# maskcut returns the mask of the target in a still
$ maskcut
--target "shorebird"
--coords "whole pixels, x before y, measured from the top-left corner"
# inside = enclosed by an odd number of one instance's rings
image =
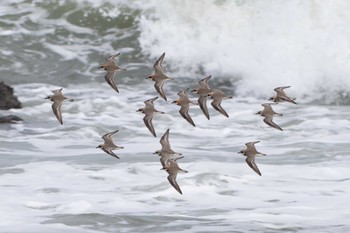
[[[63,121],[62,117],[61,108],[63,101],[68,100],[69,98],[65,97],[62,93],[63,88],[60,89],[51,91],[53,92],[53,95],[50,95],[45,98],[46,99],[48,99],[53,102],[52,107],[52,109],[56,117],[60,123],[62,125],[63,125]],[[74,101],[72,100],[70,98],[70,102],[71,101]]]
[[[119,146],[115,145],[111,137],[114,134],[118,132],[119,132],[119,130],[115,130],[115,131],[108,133],[107,133],[101,137],[104,141],[104,143],[97,146],[96,148],[100,148],[106,153],[114,157],[119,159],[119,157],[111,150],[119,149],[123,149],[124,147]]]
[[[178,172],[181,172],[188,173],[188,171],[181,169],[178,165],[176,161],[177,159],[172,160],[170,159],[165,162],[165,166],[164,170],[169,174],[167,178],[170,184],[181,194],[182,194],[182,192],[176,180],[176,179]]]
[[[214,100],[211,103],[212,107],[223,115],[227,117],[229,117],[229,116],[226,112],[221,106],[222,100],[227,99],[231,99],[234,97],[230,96],[226,96],[221,90],[215,89],[208,94]]]
[[[179,97],[180,98],[172,102],[173,103],[178,105],[181,107],[179,111],[180,115],[192,125],[195,126],[195,124],[192,119],[188,112],[189,112],[190,103],[191,104],[196,104],[189,100],[188,94],[187,93],[188,89],[186,89],[186,90],[178,92],[177,94]]]
[[[250,167],[260,176],[261,176],[261,172],[259,171],[258,167],[255,162],[255,159],[256,155],[261,155],[265,156],[267,155],[257,151],[255,147],[255,144],[261,142],[259,141],[255,141],[253,142],[249,142],[244,145],[246,145],[246,149],[244,149],[237,153],[242,153],[243,155],[247,157],[245,161],[249,166]]]
[[[163,53],[156,61],[153,66],[154,70],[154,73],[146,78],[151,79],[156,82],[155,83],[154,86],[156,90],[160,95],[163,99],[167,101],[167,99],[164,92],[163,87],[165,81],[168,80],[172,79],[164,74],[164,71],[162,67],[162,63],[164,59],[165,55],[165,53]]]
[[[208,85],[208,81],[211,77],[211,75],[199,81],[199,87],[191,91],[194,92],[198,95],[199,95],[198,103],[205,116],[206,116],[208,120],[210,119],[209,114],[207,107],[207,101],[208,95],[211,91],[211,90]]]
[[[273,117],[274,115],[283,116],[283,114],[277,113],[273,110],[270,103],[265,103],[260,105],[264,107],[265,108],[261,111],[257,111],[259,112],[255,113],[264,117],[263,121],[268,125],[276,129],[283,131],[282,128],[275,123],[273,121]]]
[[[156,136],[156,135],[154,127],[152,123],[153,116],[155,113],[166,114],[163,112],[159,111],[154,108],[154,104],[153,102],[159,97],[154,97],[154,98],[144,101],[146,107],[138,109],[137,112],[141,112],[145,115],[143,119],[144,123],[155,138]]]
[[[286,101],[294,104],[298,104],[294,101],[295,99],[296,98],[291,98],[286,95],[284,91],[284,89],[292,87],[290,86],[284,86],[282,87],[277,87],[273,90],[276,92],[276,95],[272,97],[271,97],[267,100],[270,100],[274,102],[279,102]]]
[[[103,68],[106,72],[107,71],[106,75],[104,77],[106,81],[115,91],[119,93],[119,91],[115,83],[114,78],[118,70],[127,70],[124,68],[122,68],[117,65],[115,58],[121,54],[119,53],[118,53],[107,58],[107,63],[100,65],[99,69]]]
[[[180,153],[178,153],[172,150],[171,147],[169,140],[169,129],[167,129],[167,130],[161,138],[159,142],[160,142],[161,146],[161,150],[158,150],[153,153],[158,155],[161,156],[160,161],[163,168],[164,170],[165,166],[165,162],[170,159],[179,159],[183,158],[182,154]],[[175,157],[176,156],[178,157]]]

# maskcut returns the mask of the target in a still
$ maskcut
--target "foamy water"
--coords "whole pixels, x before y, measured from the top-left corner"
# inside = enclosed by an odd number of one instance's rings
[[[0,4],[1,49],[0,58],[1,81],[12,85],[23,106],[19,110],[0,111],[0,115],[15,114],[24,119],[23,123],[0,126],[0,232],[92,232],[346,232],[350,230],[349,222],[350,210],[346,205],[349,194],[350,134],[348,86],[348,42],[349,4],[345,1],[283,1],[201,1],[88,1],[28,2],[11,0]],[[211,120],[207,120],[197,105],[190,108],[190,114],[197,127],[193,127],[178,114],[179,107],[171,103],[182,89],[196,87],[199,80],[212,73],[209,85],[236,96],[231,100],[225,100],[222,105],[230,117],[226,118],[208,105]],[[145,79],[151,73],[154,60],[165,51],[164,69],[174,80],[167,82],[164,87],[168,100],[157,99],[154,106],[167,114],[155,116],[153,122],[158,137],[153,137],[143,123],[143,115],[135,110],[144,106],[144,101],[157,95],[151,81]],[[160,169],[159,157],[152,153],[160,148],[159,139],[169,127],[172,149],[183,154],[184,158],[178,161],[181,168],[190,172],[178,174],[177,180],[183,192],[179,195],[167,180],[167,173]],[[273,106],[276,112],[283,113],[283,117],[277,117],[273,120],[283,128],[282,132],[267,126],[256,113],[273,93],[273,88],[280,85],[292,85],[286,92],[297,99],[298,105],[283,103]],[[129,70],[117,74],[116,80],[120,93],[115,93],[103,79],[104,71],[96,69],[114,51],[121,52],[118,63]],[[244,142],[260,140],[256,148],[267,156],[255,158],[263,176],[256,175],[237,152],[245,148]],[[64,103],[62,107],[64,125],[60,125],[52,112],[51,103],[43,98],[61,86],[65,95],[75,101]],[[120,131],[113,137],[117,145],[126,147],[116,152],[121,159],[115,159],[95,147],[103,142],[101,135],[116,129]],[[191,99],[195,100],[197,96],[190,94]]]
[[[171,64],[180,70],[179,74],[193,75],[193,71],[201,69],[206,73],[210,73],[225,77],[238,83],[236,89],[238,94],[246,96],[253,95],[258,96],[267,95],[272,87],[287,83],[295,87],[297,97],[322,98],[331,98],[329,102],[334,101],[342,92],[348,96],[350,68],[348,63],[349,55],[349,43],[350,31],[347,26],[350,15],[350,3],[345,1],[322,2],[318,1],[286,1],[282,3],[278,1],[226,1],[220,3],[216,1],[153,1],[159,6],[153,9],[152,14],[140,16],[140,24],[142,28],[140,43],[145,52],[156,58],[166,47],[168,53],[173,54],[167,58]],[[168,14],[173,11],[177,13]]]

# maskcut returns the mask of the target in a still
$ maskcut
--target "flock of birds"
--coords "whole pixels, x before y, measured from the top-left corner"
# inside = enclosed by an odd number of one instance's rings
[[[212,100],[211,104],[213,108],[223,115],[229,117],[228,113],[222,108],[221,104],[224,99],[230,99],[234,97],[225,95],[221,90],[215,89],[211,89],[208,84],[211,75],[199,81],[199,86],[195,89],[191,91],[198,95],[197,103],[190,100],[187,92],[188,88],[177,93],[179,98],[172,102],[180,107],[179,113],[185,120],[193,126],[196,126],[189,114],[190,105],[199,105],[206,118],[209,120],[210,118],[207,106],[207,100],[210,96]],[[180,171],[187,173],[188,171],[181,169],[176,161],[183,158],[182,154],[172,150],[169,140],[169,129],[168,129],[160,139],[161,149],[154,152],[160,156],[160,162],[162,166],[161,170],[165,170],[168,174],[167,178],[170,184],[181,194],[183,194],[176,180],[177,175]],[[282,116],[282,114],[275,112],[271,105],[281,102],[288,102],[296,104],[295,99],[287,96],[283,90],[291,86],[284,86],[282,87],[277,87],[273,90],[277,93],[269,99],[273,103],[262,103],[263,110],[255,113],[264,117],[263,121],[269,126],[282,131],[282,128],[272,121],[275,115]],[[162,65],[165,56],[164,52],[156,61],[153,66],[155,72],[147,78],[155,82],[154,86],[160,97],[167,101],[163,88],[165,81],[173,79],[165,75]],[[99,67],[107,72],[104,77],[106,81],[115,91],[120,93],[115,82],[114,78],[118,70],[127,70],[118,66],[115,59],[120,53],[107,57],[107,62]],[[154,106],[154,101],[159,97],[155,97],[144,101],[145,106],[137,110],[145,115],[143,119],[145,125],[155,138],[156,134],[152,121],[154,114],[158,113],[163,114],[165,113],[157,110]],[[245,161],[257,174],[262,176],[255,162],[256,155],[267,155],[257,151],[255,144],[260,141],[246,142],[246,148],[238,152],[247,157]],[[62,104],[65,100],[72,101],[72,100],[64,96],[61,89],[53,90],[53,94],[45,98],[53,102],[52,109],[60,124],[63,124],[61,108]],[[116,158],[120,159],[112,150],[121,149],[125,147],[117,146],[113,141],[112,136],[120,130],[115,130],[102,136],[104,143],[95,147],[101,149],[106,153]]]

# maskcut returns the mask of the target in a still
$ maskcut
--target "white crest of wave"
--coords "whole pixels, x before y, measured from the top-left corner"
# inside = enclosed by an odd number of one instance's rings
[[[201,70],[218,78],[223,77],[236,81],[238,95],[268,96],[273,94],[272,89],[277,86],[286,85],[293,86],[288,91],[291,95],[300,98],[308,96],[312,99],[337,98],[339,94],[350,87],[350,19],[350,2],[345,0],[323,1],[295,1],[291,0],[281,1],[268,0],[264,1],[242,0],[238,1],[217,1],[213,0],[199,1],[158,1],[154,0],[139,18],[139,24],[141,33],[139,41],[143,52],[156,59],[164,50],[167,54],[166,63],[185,76],[193,76]]]

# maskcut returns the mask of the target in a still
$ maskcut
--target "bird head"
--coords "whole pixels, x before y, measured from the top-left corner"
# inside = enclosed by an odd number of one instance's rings
[[[159,150],[156,151],[152,154],[156,154],[160,155],[161,151]]]

